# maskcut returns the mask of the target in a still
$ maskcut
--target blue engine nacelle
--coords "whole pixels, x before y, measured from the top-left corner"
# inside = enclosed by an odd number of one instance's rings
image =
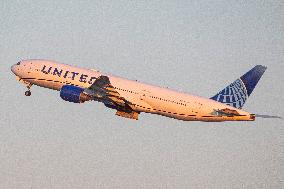
[[[82,103],[88,100],[91,100],[91,97],[87,96],[84,92],[83,94],[84,89],[76,86],[68,85],[63,85],[60,91],[60,96],[63,100],[75,103]]]

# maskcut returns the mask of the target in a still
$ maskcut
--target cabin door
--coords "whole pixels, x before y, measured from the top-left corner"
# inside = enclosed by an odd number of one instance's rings
[[[144,102],[147,97],[148,95],[149,97],[150,92],[146,90],[142,90],[140,93],[140,100],[144,100]]]

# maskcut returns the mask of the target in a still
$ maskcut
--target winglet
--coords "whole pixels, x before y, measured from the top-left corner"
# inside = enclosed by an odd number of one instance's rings
[[[240,109],[242,108],[247,99],[251,94],[258,82],[267,68],[267,67],[260,65],[256,65],[255,67],[250,70],[238,79],[225,88],[214,96],[211,99]]]

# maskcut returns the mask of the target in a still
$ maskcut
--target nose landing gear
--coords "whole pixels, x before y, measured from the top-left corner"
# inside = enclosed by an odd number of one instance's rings
[[[18,80],[27,87],[27,89],[29,90],[25,91],[24,95],[25,93],[25,96],[31,96],[31,93],[30,88],[31,88],[33,84],[27,81],[22,79],[19,77],[17,77]]]
[[[32,85],[31,83],[27,83],[26,87],[29,89],[26,91],[25,92],[25,96],[31,96],[31,92],[30,89]]]

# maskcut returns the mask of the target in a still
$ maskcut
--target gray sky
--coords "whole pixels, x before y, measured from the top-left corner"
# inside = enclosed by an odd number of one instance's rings
[[[52,1],[24,1],[2,0],[0,4],[0,58],[1,62],[0,111],[0,188],[124,188],[284,188],[284,129],[283,120],[273,119],[259,119],[254,122],[233,122],[217,123],[185,122],[148,114],[141,114],[138,122],[115,116],[115,112],[96,102],[81,104],[67,103],[60,98],[58,92],[38,87],[32,87],[32,97],[24,97],[25,87],[16,81],[10,70],[10,66],[20,60],[29,58],[48,59],[79,66],[98,69],[105,72],[158,85],[172,88],[206,97],[210,97],[257,64],[267,65],[268,69],[243,109],[254,113],[284,116],[283,62],[284,58],[284,5],[283,1],[146,1]]]

